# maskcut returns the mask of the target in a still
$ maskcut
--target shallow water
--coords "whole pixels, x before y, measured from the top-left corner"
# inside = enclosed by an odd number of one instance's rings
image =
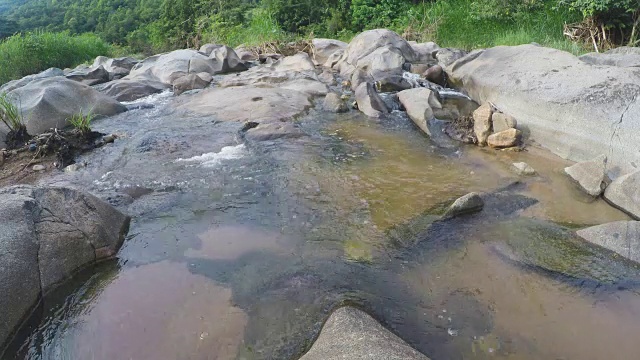
[[[535,148],[523,153],[497,152],[468,147],[441,149],[419,133],[409,120],[397,113],[385,120],[374,121],[355,113],[331,115],[313,111],[298,121],[308,138],[245,145],[238,131],[242,125],[174,110],[172,97],[165,95],[146,100],[155,105],[96,122],[96,130],[120,134],[120,140],[81,158],[88,166],[77,173],[60,174],[47,182],[82,187],[110,201],[133,217],[131,232],[116,261],[82,274],[49,296],[29,338],[20,340],[7,358],[52,359],[297,359],[310,345],[330,311],[341,304],[359,305],[431,359],[569,359],[636,358],[640,347],[632,336],[640,330],[636,267],[596,248],[571,252],[569,246],[548,246],[549,232],[559,244],[574,240],[568,228],[628,218],[605,204],[582,197],[560,171],[567,163]],[[471,191],[488,192],[485,211],[449,221],[438,221],[438,216],[453,199]],[[514,161],[526,161],[538,170],[539,176],[519,179],[508,167]],[[568,260],[581,259],[579,267]]]

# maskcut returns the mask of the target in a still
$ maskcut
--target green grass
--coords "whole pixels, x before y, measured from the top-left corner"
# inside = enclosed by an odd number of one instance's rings
[[[4,93],[0,93],[0,121],[5,124],[10,131],[17,132],[23,127],[25,126],[25,122],[20,111],[19,110],[17,105],[10,99],[8,95]]]
[[[80,132],[84,134],[91,132],[91,128],[90,126],[94,116],[91,112],[90,112],[85,115],[80,113],[79,114],[75,114],[68,120],[71,125]]]
[[[36,33],[17,34],[0,42],[0,84],[45,70],[51,67],[65,68],[74,66],[92,60],[99,55],[107,55],[110,51],[110,46],[94,34],[87,34],[72,36],[65,33],[35,32]]]

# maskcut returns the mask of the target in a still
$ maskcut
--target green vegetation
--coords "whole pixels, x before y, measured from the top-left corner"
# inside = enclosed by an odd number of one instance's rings
[[[91,132],[91,126],[90,128],[91,123],[94,118],[94,116],[91,111],[85,115],[81,113],[75,114],[70,118],[68,120],[71,125],[82,134],[87,134]]]
[[[96,35],[90,34],[76,35],[74,36],[62,33],[35,32],[31,33],[14,35],[0,42],[0,84],[53,67],[63,68],[70,67],[92,60],[99,55],[104,55],[110,53],[110,46]]]
[[[17,133],[21,130],[25,128],[25,123],[21,113],[18,108],[6,93],[0,93],[0,121],[5,124],[8,129],[12,132]]]

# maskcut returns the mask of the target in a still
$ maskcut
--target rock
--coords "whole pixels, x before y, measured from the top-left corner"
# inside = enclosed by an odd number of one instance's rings
[[[64,169],[65,172],[75,172],[79,170],[84,166],[81,164],[75,163],[77,164],[73,164],[69,165],[66,167]]]
[[[627,67],[631,68],[635,67],[636,68],[640,67],[640,52],[637,47],[623,47],[625,46],[609,50],[603,53],[591,53],[585,54],[579,57],[580,60],[591,65],[608,66]]]
[[[414,64],[413,62],[410,66],[409,70],[410,72],[415,74],[420,75],[424,74],[429,68],[433,66],[433,65],[420,63]]]
[[[307,54],[302,52],[300,52],[292,56],[285,57],[278,61],[277,66],[279,71],[294,71],[298,72],[307,71],[315,71],[315,66]]]
[[[206,56],[210,56],[212,52],[216,49],[221,47],[223,45],[220,45],[208,43],[201,46],[198,51],[206,55]]]
[[[7,93],[14,90],[24,86],[30,82],[34,80],[42,79],[59,76],[65,76],[64,71],[58,68],[50,68],[46,70],[37,74],[30,75],[17,80],[13,80],[8,82],[0,87],[0,93]]]
[[[94,85],[101,84],[109,81],[110,77],[109,73],[103,66],[99,66],[95,68],[83,68],[75,70],[66,75],[67,79],[73,80],[89,86]]]
[[[618,221],[591,227],[577,231],[577,235],[592,243],[613,251],[628,259],[636,262],[640,262],[640,221]]]
[[[215,61],[212,68],[205,66],[202,70],[198,71],[191,66],[190,71],[198,73],[199,72],[206,72],[212,75],[215,74],[221,74],[245,71],[249,68],[244,63],[238,56],[233,49],[226,46],[222,46],[215,48],[210,54],[210,58]]]
[[[335,360],[348,359],[371,360],[401,360],[429,360],[426,356],[416,351],[401,339],[383,327],[374,319],[363,311],[350,307],[343,307],[334,311],[324,325],[319,336],[308,352],[302,356],[299,360]]]
[[[208,86],[210,82],[203,79],[196,74],[188,74],[174,81],[173,87],[173,91],[175,95],[179,95],[186,91],[190,90],[199,89],[203,89]]]
[[[337,83],[333,73],[329,70],[324,70],[319,76],[318,74],[318,79],[322,82],[330,86],[334,86],[338,84]]]
[[[21,186],[0,189],[0,256],[0,307],[3,311],[3,320],[0,324],[0,345],[5,344],[34,308],[44,294],[82,268],[114,255],[120,247],[128,230],[130,219],[94,196],[66,188]]]
[[[170,86],[159,81],[155,80],[148,80],[142,79],[138,80],[122,79],[118,79],[102,85],[96,86],[93,88],[113,98],[118,101],[127,102],[133,101],[153,94],[159,93],[170,88]]]
[[[512,165],[515,171],[518,175],[522,175],[531,176],[536,174],[536,171],[531,166],[524,162],[520,162],[518,163],[513,163]]]
[[[483,146],[487,144],[487,140],[492,130],[492,124],[491,120],[492,116],[492,109],[491,104],[485,103],[473,112],[474,126],[474,131],[479,145]]]
[[[494,132],[500,132],[509,129],[517,127],[517,122],[515,118],[509,115],[503,113],[497,112],[493,112],[491,119],[492,127]]]
[[[436,43],[432,42],[421,43],[411,42],[410,40],[409,44],[413,49],[416,55],[415,61],[419,63],[434,64],[436,60],[433,55],[435,51],[441,49]]]
[[[456,200],[447,210],[443,216],[445,218],[450,218],[462,215],[467,214],[473,213],[481,211],[484,206],[484,202],[478,193],[472,192],[461,197]]]
[[[429,121],[434,118],[434,113],[431,105],[436,105],[437,99],[435,93],[427,88],[417,88],[413,89],[405,90],[398,93],[398,98],[400,102],[406,110],[408,115],[415,124],[425,133],[430,136],[432,135],[429,126]]]
[[[466,51],[460,49],[446,48],[440,48],[434,51],[435,55],[434,56],[437,60],[439,65],[443,68],[445,68],[453,63],[459,59],[467,55]]]
[[[46,167],[45,166],[40,164],[37,164],[32,167],[32,170],[37,171],[42,171],[46,170]]]
[[[387,47],[380,47],[358,61],[356,68],[364,71],[368,79],[375,81],[379,80],[383,78],[395,75],[401,76],[403,72],[403,66],[406,61],[404,56],[401,51],[395,48]]]
[[[445,75],[443,68],[439,65],[435,65],[431,67],[430,67],[423,73],[423,77],[427,80],[434,83],[439,85],[444,86],[446,82]]]
[[[341,99],[339,95],[335,93],[330,93],[326,95],[323,104],[323,108],[327,111],[338,113],[346,112],[349,110],[345,102]]]
[[[68,125],[67,121],[72,115],[80,113],[86,114],[90,112],[97,116],[109,116],[126,111],[126,107],[112,98],[78,82],[61,77],[51,77],[32,81],[26,85],[10,92],[9,96],[19,99],[19,107],[26,121],[27,130],[31,135],[39,134],[52,128],[61,128]]]
[[[520,130],[514,129],[509,129],[504,131],[492,134],[487,139],[487,143],[490,147],[497,148],[504,148],[516,146],[520,144],[522,139],[522,134]]]
[[[125,76],[129,74],[131,69],[139,62],[138,60],[130,57],[113,58],[109,58],[102,56],[98,56],[94,61],[90,69],[96,69],[101,66],[108,72],[109,76],[109,81],[120,79]]]
[[[413,88],[413,85],[403,77],[399,75],[392,75],[394,76],[389,76],[375,82],[376,89],[380,92],[394,92],[401,91]]]
[[[610,203],[616,207],[624,211],[636,219],[640,219],[640,169],[633,172],[617,178],[610,184],[607,187],[604,194],[604,198]]]
[[[602,192],[604,188],[603,184],[606,174],[606,167],[607,159],[606,155],[603,154],[591,160],[578,163],[564,169],[565,173],[578,183],[582,190],[588,194],[595,197],[599,196]]]
[[[337,50],[331,55],[329,57],[323,65],[324,67],[328,68],[332,68],[339,62],[342,57],[344,53],[344,50]]]
[[[465,89],[471,98],[480,103],[491,102],[500,110],[513,116],[518,120],[518,126],[527,130],[530,138],[559,156],[578,162],[591,159],[603,153],[607,154],[610,173],[615,176],[633,171],[640,162],[640,145],[636,135],[640,130],[640,73],[634,68],[589,65],[568,52],[532,45],[522,45],[510,47],[502,46],[473,52],[446,68],[451,83]]]
[[[259,57],[251,50],[243,46],[240,46],[234,49],[234,50],[239,58],[244,62],[254,61],[258,61]]]
[[[444,114],[435,115],[439,118],[452,121],[461,117],[472,117],[473,112],[480,106],[472,100],[466,97],[462,96],[448,96],[442,98],[440,102],[443,110],[441,111],[449,114],[444,117],[439,117]]]
[[[248,130],[245,135],[245,139],[252,141],[266,141],[280,139],[284,138],[291,139],[299,138],[306,135],[306,134],[292,123],[278,122],[271,122],[267,123],[262,123],[255,127]]]
[[[314,63],[320,65],[325,64],[328,59],[337,51],[343,50],[347,48],[348,44],[338,40],[316,38],[312,40],[313,50],[313,59]]]
[[[117,137],[115,134],[111,134],[104,136],[102,139],[103,143],[107,144],[108,143],[113,143]]]
[[[279,88],[286,89],[295,90],[306,94],[310,96],[325,96],[329,91],[328,87],[325,84],[315,80],[305,79],[298,79],[294,80],[288,81],[278,85]]]
[[[210,115],[216,120],[242,122],[252,121],[269,122],[292,120],[313,106],[309,95],[298,91],[273,87],[238,86],[225,88],[208,88],[183,100],[177,106],[182,109],[189,110],[199,114]]]
[[[356,101],[358,106],[358,109],[366,115],[370,117],[378,118],[389,112],[383,100],[380,98],[373,85],[369,83],[363,83],[358,86],[355,92]]]

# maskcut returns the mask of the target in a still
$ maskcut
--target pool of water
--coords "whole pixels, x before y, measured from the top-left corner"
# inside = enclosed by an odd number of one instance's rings
[[[440,148],[423,136],[401,112],[382,120],[371,120],[358,113],[335,115],[312,111],[297,121],[309,137],[246,144],[238,132],[242,124],[221,122],[216,119],[175,109],[172,96],[164,95],[145,100],[155,107],[135,110],[95,123],[96,130],[118,134],[120,139],[83,157],[84,169],[45,180],[49,183],[82,187],[107,200],[133,217],[132,229],[117,259],[82,274],[48,296],[27,337],[18,340],[6,357],[23,359],[296,359],[307,350],[333,308],[345,304],[360,306],[386,326],[432,359],[633,359],[640,348],[633,335],[640,331],[639,269],[605,251],[587,245],[572,237],[572,228],[628,218],[603,202],[584,198],[562,174],[566,162],[534,147],[524,152],[501,152],[471,147]],[[471,191],[485,192],[486,208],[480,213],[441,222],[438,217],[452,200]],[[526,161],[538,171],[538,177],[519,178],[508,167],[515,161]]]

